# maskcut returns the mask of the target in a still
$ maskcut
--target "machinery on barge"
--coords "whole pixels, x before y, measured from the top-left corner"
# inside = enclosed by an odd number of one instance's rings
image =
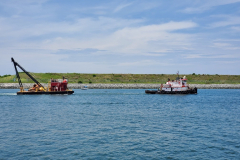
[[[20,88],[20,90],[21,91],[17,92],[17,95],[28,95],[45,94],[72,94],[75,92],[72,90],[70,90],[67,88],[68,80],[64,78],[62,79],[55,80],[51,79],[52,80],[48,83],[48,87],[45,87],[39,82],[28,72],[21,66],[12,58],[11,57],[12,62],[13,62],[16,73],[16,76],[18,80]],[[35,83],[32,88],[28,89],[28,91],[25,91],[23,87],[19,73],[17,69],[18,66],[22,71],[28,75],[28,77],[32,79]]]
[[[188,84],[187,83],[187,79],[185,75],[183,78],[179,78],[179,73],[177,73],[178,77],[174,80],[170,81],[170,79],[165,83],[167,84],[161,84],[160,88],[157,89],[159,90],[145,90],[145,93],[150,94],[197,94],[197,88],[190,88]]]

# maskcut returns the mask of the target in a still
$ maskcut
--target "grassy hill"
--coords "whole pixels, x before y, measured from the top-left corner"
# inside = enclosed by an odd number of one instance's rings
[[[32,73],[37,80],[42,83],[47,83],[51,78],[56,79],[62,79],[63,76],[68,79],[69,83],[159,83],[165,83],[169,77],[172,81],[176,79],[176,74],[92,74],[70,73]],[[188,74],[190,75],[185,75],[187,77],[189,85],[190,84],[240,84],[240,75],[206,75]],[[0,76],[0,83],[17,83],[15,75],[3,75],[5,76]],[[20,75],[23,84],[24,83],[33,83],[33,82],[26,74],[21,72]],[[183,77],[184,75],[180,75],[180,77]]]

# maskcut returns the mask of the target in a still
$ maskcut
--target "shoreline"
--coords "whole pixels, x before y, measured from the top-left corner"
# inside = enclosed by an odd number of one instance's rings
[[[67,85],[69,89],[80,89],[84,86],[88,86],[89,89],[156,89],[160,87],[160,84],[99,84],[83,84],[71,83]],[[197,87],[195,88],[202,89],[240,89],[240,84],[189,84],[189,87],[192,88]],[[17,83],[0,83],[0,89],[19,89],[19,84]],[[33,86],[34,83],[23,83],[24,88],[27,89]],[[41,84],[45,87],[49,86],[47,85],[49,84],[43,83]]]

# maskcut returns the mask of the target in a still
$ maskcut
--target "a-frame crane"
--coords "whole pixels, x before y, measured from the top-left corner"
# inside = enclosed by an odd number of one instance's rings
[[[30,77],[28,78],[31,78],[38,86],[43,88],[44,92],[45,90],[43,86],[43,84],[42,86],[40,82],[39,82],[28,72],[20,65],[12,58],[11,59],[12,63],[13,62],[16,73],[16,76],[18,80],[20,87],[21,92],[24,91],[23,87],[19,73],[17,69],[17,66],[25,73]]]

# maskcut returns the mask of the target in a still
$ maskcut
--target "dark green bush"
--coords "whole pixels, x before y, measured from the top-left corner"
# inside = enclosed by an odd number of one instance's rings
[[[7,75],[0,76],[1,77],[7,77],[12,75],[5,74]]]

